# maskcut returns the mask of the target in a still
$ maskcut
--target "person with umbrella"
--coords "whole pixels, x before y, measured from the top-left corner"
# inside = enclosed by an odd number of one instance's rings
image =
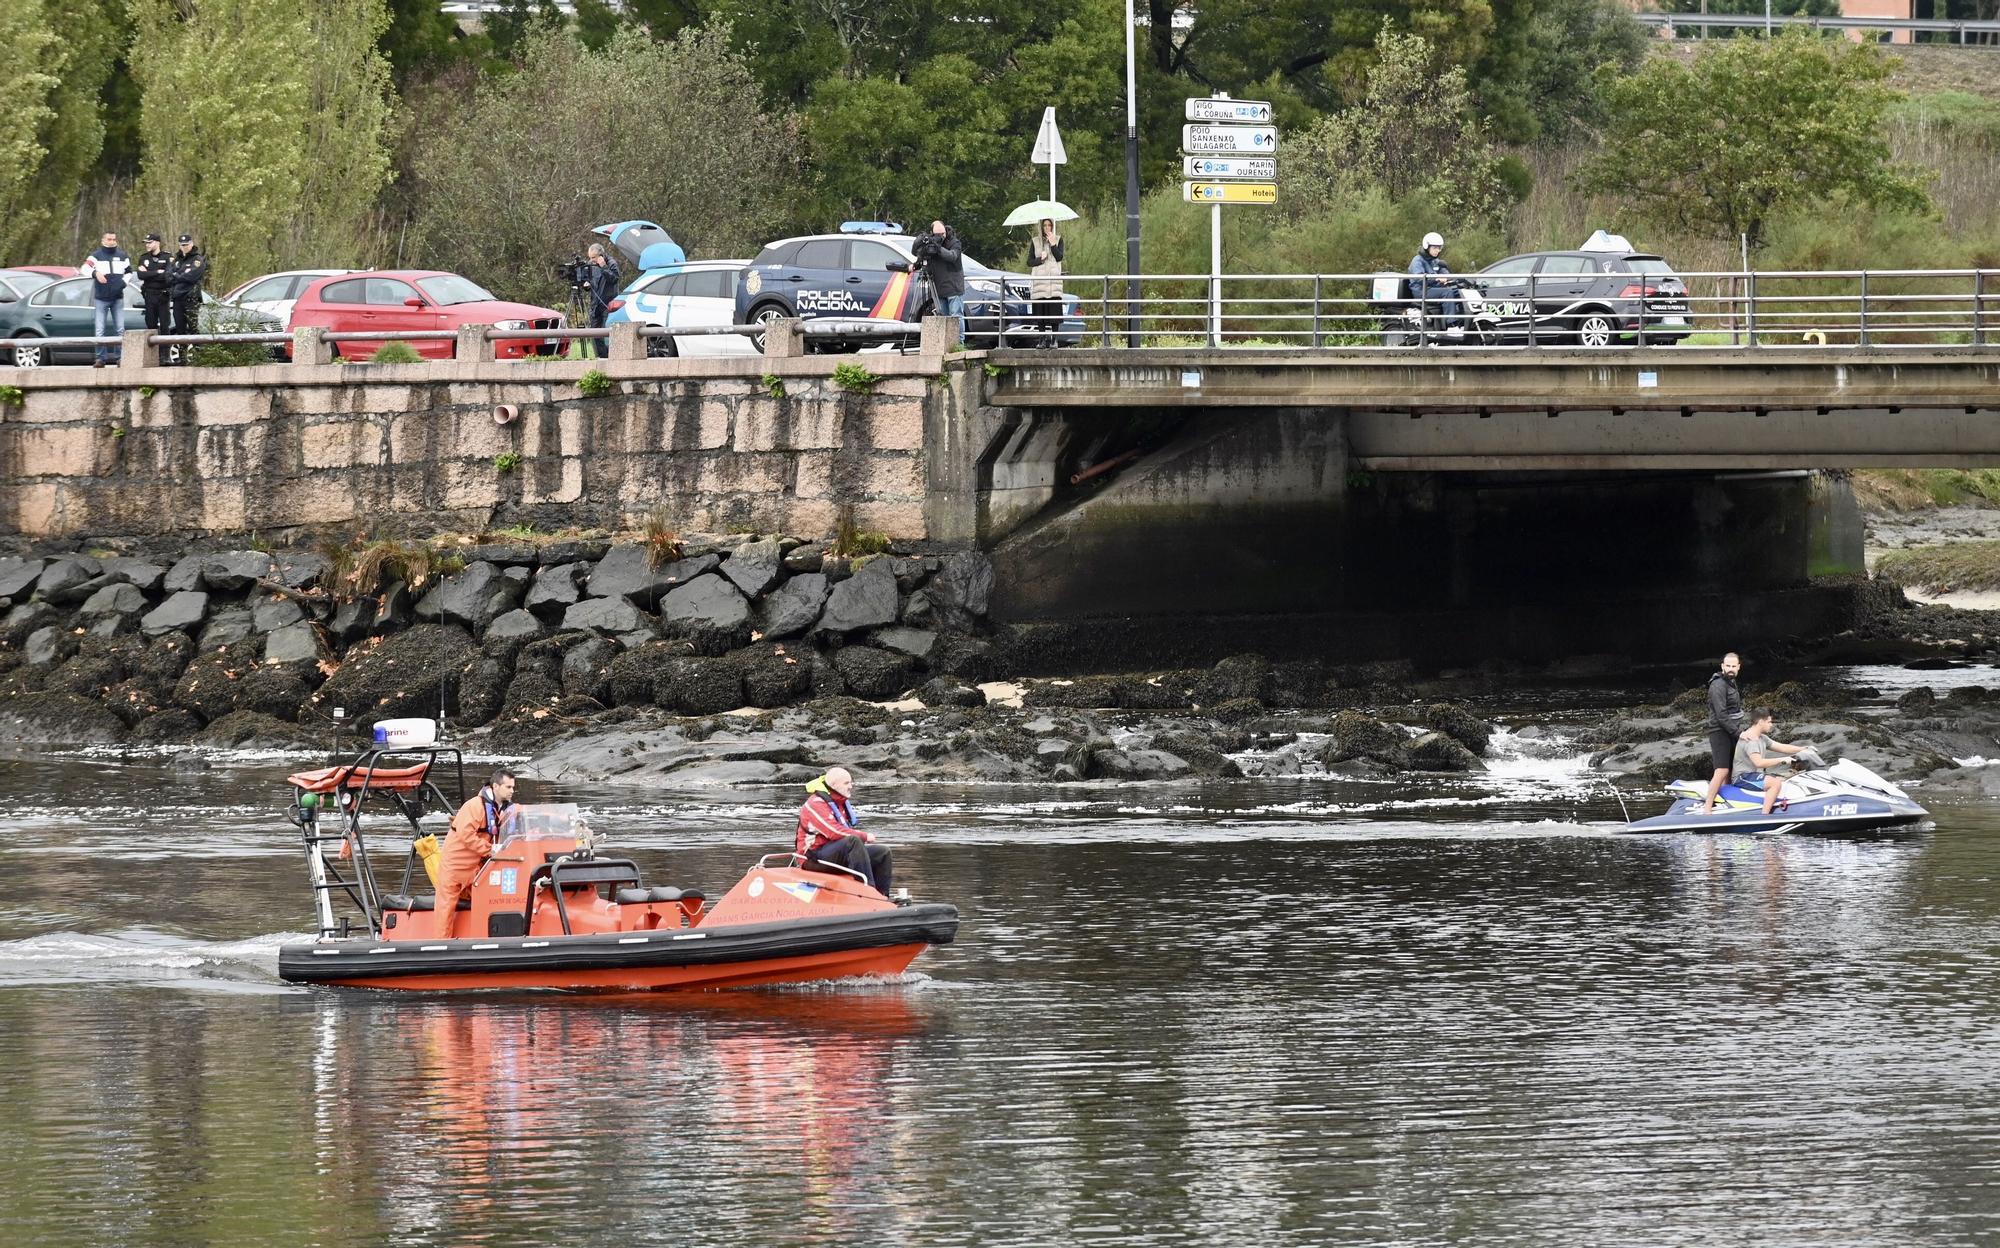
[[[1023,205],[1010,213],[1004,224],[1012,226],[1035,222],[1035,232],[1029,243],[1027,261],[1030,277],[1031,313],[1036,323],[1052,336],[1059,331],[1063,317],[1062,283],[1064,243],[1055,223],[1076,218],[1074,211],[1057,201],[1045,200]]]

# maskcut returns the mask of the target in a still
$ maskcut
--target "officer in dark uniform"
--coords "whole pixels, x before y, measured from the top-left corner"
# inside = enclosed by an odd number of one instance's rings
[[[163,252],[159,233],[149,233],[145,236],[144,251],[132,267],[139,280],[144,308],[144,325],[160,335],[168,332],[170,323],[170,305],[169,282],[171,258]],[[160,347],[159,362],[163,364],[171,363],[171,348]]]
[[[189,335],[199,333],[199,314],[202,290],[208,269],[208,258],[199,248],[191,234],[184,233],[179,236],[179,252],[170,260],[169,274],[173,319],[172,334]],[[183,351],[183,358],[190,353]]]

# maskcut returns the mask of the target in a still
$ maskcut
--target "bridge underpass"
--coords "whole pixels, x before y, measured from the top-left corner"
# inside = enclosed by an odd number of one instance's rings
[[[1837,630],[1854,597],[1825,579],[1861,571],[1861,524],[1842,470],[1863,467],[1976,467],[2000,464],[2000,364],[1975,354],[1664,350],[1612,353],[1366,353],[1357,358],[1236,351],[1135,355],[1128,352],[1015,353],[961,430],[966,506],[955,512],[997,562],[996,608],[1056,664],[1136,646],[1195,659],[1228,648],[1232,636],[1296,636],[1303,652],[1364,657],[1420,652],[1450,663],[1497,657],[1544,660],[1582,653],[1689,655],[1739,643],[1745,630],[1765,636]]]

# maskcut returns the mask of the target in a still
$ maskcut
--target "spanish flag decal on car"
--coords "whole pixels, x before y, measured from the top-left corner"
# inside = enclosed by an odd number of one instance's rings
[[[892,275],[887,286],[869,314],[870,319],[886,319],[899,320],[904,319],[904,312],[911,288],[912,274],[905,272],[897,272]]]

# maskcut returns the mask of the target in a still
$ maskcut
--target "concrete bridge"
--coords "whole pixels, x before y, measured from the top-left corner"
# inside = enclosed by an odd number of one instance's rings
[[[311,362],[229,369],[0,370],[0,429],[0,542],[257,534],[278,544],[321,533],[473,531],[504,525],[633,527],[650,515],[689,532],[747,529],[821,535],[846,522],[913,544],[983,547],[996,561],[994,617],[1011,622],[1029,662],[1149,665],[1243,648],[1253,627],[1260,647],[1353,657],[1421,653],[1446,661],[1600,652],[1679,655],[1733,643],[1745,628],[1782,632],[1834,626],[1847,606],[1808,583],[1815,575],[1859,570],[1860,529],[1845,481],[1814,468],[2000,465],[2000,350],[1661,349],[1578,353],[1183,350],[1028,352],[650,360],[630,349],[607,361],[403,365]],[[842,386],[834,364],[861,363],[873,380]],[[584,394],[577,382],[595,368],[610,378],[609,393]]]

